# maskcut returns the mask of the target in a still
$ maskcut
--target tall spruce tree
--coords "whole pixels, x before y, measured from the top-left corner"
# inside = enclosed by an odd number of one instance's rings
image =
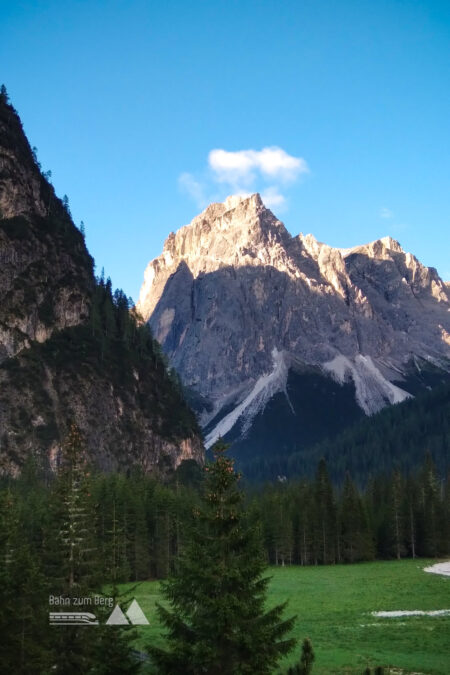
[[[315,657],[314,651],[311,642],[309,638],[305,638],[302,645],[301,655],[299,663],[293,666],[288,669],[287,675],[310,675]]]
[[[369,560],[374,558],[374,547],[366,513],[360,496],[356,487],[347,472],[342,492],[340,522],[341,528],[341,543],[343,559],[348,562],[352,563],[361,560]]]
[[[405,492],[404,481],[399,471],[396,469],[393,473],[390,483],[390,497],[389,501],[390,521],[390,527],[392,552],[398,560],[405,555],[404,537],[404,500]]]
[[[439,477],[431,453],[427,452],[420,476],[420,506],[421,510],[420,527],[421,531],[420,542],[421,544],[420,551],[421,555],[437,557],[441,551],[442,516],[441,487]]]
[[[61,466],[54,484],[51,499],[50,528],[47,537],[47,558],[49,581],[52,594],[70,599],[77,598],[84,600],[101,593],[102,585],[106,580],[101,573],[105,563],[101,558],[102,550],[97,541],[96,514],[91,481],[91,474],[86,465],[84,443],[77,425],[72,425],[63,445]],[[95,617],[100,620],[100,625],[94,627],[87,625],[52,626],[52,646],[54,650],[51,672],[57,675],[74,675],[81,672],[96,675],[136,673],[139,668],[130,643],[135,636],[132,627],[114,627],[102,625],[111,611],[101,607],[95,607]],[[77,612],[81,607],[70,604],[70,609]],[[92,612],[93,608],[87,603],[87,611]]]
[[[264,675],[272,672],[280,657],[292,649],[296,641],[286,636],[293,627],[294,617],[283,621],[282,616],[285,604],[266,610],[265,601],[268,579],[262,577],[265,567],[259,531],[249,525],[243,507],[243,495],[238,486],[239,476],[233,469],[233,461],[225,456],[226,445],[219,441],[214,448],[215,461],[205,467],[206,478],[200,506],[194,509],[193,519],[184,548],[179,558],[176,574],[162,585],[163,593],[171,605],[170,610],[158,605],[159,616],[168,633],[167,637],[168,649],[164,650],[150,646],[149,650],[160,672],[172,675],[248,675],[256,673]]]
[[[335,562],[335,538],[334,533],[336,529],[336,513],[333,495],[333,488],[328,473],[326,462],[324,458],[319,461],[314,486],[315,507],[314,511],[315,517],[316,562],[321,562],[324,564]]]

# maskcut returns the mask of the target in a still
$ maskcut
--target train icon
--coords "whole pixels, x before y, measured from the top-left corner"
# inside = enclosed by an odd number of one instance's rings
[[[95,615],[89,612],[71,612],[68,611],[64,612],[49,612],[49,621],[50,625],[100,625]]]

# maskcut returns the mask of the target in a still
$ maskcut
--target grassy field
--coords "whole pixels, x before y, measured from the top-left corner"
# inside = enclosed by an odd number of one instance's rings
[[[390,666],[406,673],[411,672],[438,675],[450,675],[450,616],[428,617],[377,618],[371,615],[372,610],[427,610],[450,609],[450,578],[424,573],[422,569],[433,561],[406,560],[339,566],[270,568],[271,583],[268,604],[273,605],[289,599],[288,615],[297,614],[294,634],[300,641],[307,636],[312,640],[316,655],[313,675],[336,673],[362,673],[365,667],[379,665]],[[129,584],[121,586],[121,590],[137,598],[150,622],[149,627],[140,627],[136,647],[144,652],[147,643],[164,645],[155,609],[155,601],[161,601],[158,582],[143,582],[136,586]],[[280,672],[285,672],[288,666],[296,661],[299,653],[299,648],[281,664]]]

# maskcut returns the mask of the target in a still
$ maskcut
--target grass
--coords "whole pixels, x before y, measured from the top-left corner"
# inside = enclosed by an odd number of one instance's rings
[[[377,618],[370,615],[373,610],[425,610],[450,609],[450,578],[424,573],[422,568],[436,561],[416,560],[365,563],[339,566],[270,568],[271,579],[268,600],[269,606],[289,600],[287,615],[297,614],[294,634],[300,641],[308,636],[312,641],[316,656],[313,673],[317,675],[336,673],[361,674],[366,667],[379,665],[399,669],[395,672],[447,675],[450,671],[450,616],[438,617]],[[137,584],[123,584],[120,590],[125,594],[136,597],[150,622],[150,627],[139,627],[136,647],[143,651],[148,643],[162,646],[164,642],[155,609],[155,603],[162,600],[157,581]],[[280,672],[285,672],[288,666],[297,661],[299,648],[280,664]]]

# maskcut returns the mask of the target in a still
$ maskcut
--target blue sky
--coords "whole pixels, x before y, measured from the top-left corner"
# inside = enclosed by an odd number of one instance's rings
[[[264,192],[292,234],[312,232],[317,238],[335,246],[348,247],[390,234],[427,264],[435,266],[443,277],[450,281],[450,3],[430,0],[289,0],[279,1],[71,0],[0,0],[0,73],[45,171],[51,168],[57,193],[68,194],[75,222],[85,222],[88,246],[96,261],[127,294],[137,299],[146,263],[160,253],[167,234],[193,219],[207,199],[220,199],[236,190]]]

